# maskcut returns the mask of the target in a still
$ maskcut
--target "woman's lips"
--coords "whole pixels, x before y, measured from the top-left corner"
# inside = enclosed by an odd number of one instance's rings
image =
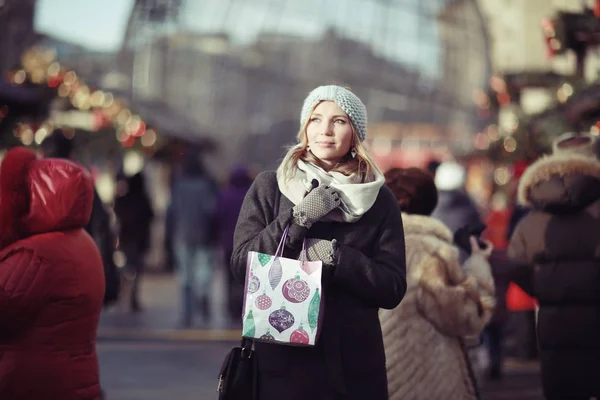
[[[317,142],[317,143],[320,147],[329,148],[333,148],[335,145],[335,143],[331,142]]]

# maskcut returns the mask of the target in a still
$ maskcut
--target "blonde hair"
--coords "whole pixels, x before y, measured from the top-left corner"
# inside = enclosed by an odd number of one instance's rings
[[[375,180],[377,174],[383,175],[381,171],[369,154],[357,135],[356,130],[353,123],[351,123],[353,138],[350,151],[354,150],[357,155],[353,158],[349,153],[342,158],[338,164],[328,171],[338,172],[348,176],[355,174],[359,177],[362,183],[370,182]],[[308,139],[306,130],[311,118],[307,118],[303,123],[297,135],[298,143],[290,147],[285,155],[279,168],[282,172],[285,180],[290,180],[294,175],[296,171],[298,162],[300,160],[313,164],[325,169],[324,163],[311,152],[308,149]]]

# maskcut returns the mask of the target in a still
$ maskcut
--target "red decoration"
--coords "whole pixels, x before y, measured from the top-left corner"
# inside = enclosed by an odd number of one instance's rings
[[[132,129],[130,133],[132,136],[139,137],[143,135],[145,133],[146,129],[146,124],[142,121],[140,121],[139,124],[136,124],[135,128]]]
[[[272,301],[270,297],[265,294],[264,294],[257,297],[255,303],[257,308],[261,310],[265,310],[269,309],[272,305]]]
[[[122,142],[122,146],[127,147],[132,147],[135,142],[135,137],[131,136],[129,136],[123,141]]]
[[[62,80],[63,79],[59,76],[50,76],[47,83],[48,85],[48,87],[54,88],[59,86]]]
[[[284,298],[289,301],[293,303],[300,303],[304,301],[309,297],[310,293],[310,288],[305,280],[301,280],[299,276],[294,277],[286,281],[283,286],[282,291]]]
[[[290,337],[290,341],[291,343],[304,344],[309,344],[310,338],[307,332],[300,326],[299,328],[292,333]]]

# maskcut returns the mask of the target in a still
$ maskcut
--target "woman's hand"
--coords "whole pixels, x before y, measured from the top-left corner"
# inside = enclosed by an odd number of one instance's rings
[[[336,265],[339,247],[335,239],[332,241],[320,239],[311,239],[306,239],[306,249],[307,253],[306,255],[308,261],[323,261],[324,266],[329,266]]]
[[[494,292],[494,284],[491,266],[488,261],[494,247],[492,243],[486,240],[483,240],[486,246],[483,250],[480,248],[476,237],[471,236],[470,241],[472,252],[470,257],[465,262],[464,267],[465,271],[477,281],[481,290],[485,290],[492,296]]]
[[[328,186],[318,186],[309,192],[306,196],[300,203],[293,207],[293,211],[294,223],[304,227],[309,228],[316,222],[333,210],[339,207],[341,201],[338,191]]]
[[[479,245],[476,237],[472,236],[470,238],[471,251],[471,255],[478,255],[485,258],[487,261],[491,255],[493,251],[494,247],[490,241],[486,240],[481,240],[485,243],[486,247],[482,249]]]

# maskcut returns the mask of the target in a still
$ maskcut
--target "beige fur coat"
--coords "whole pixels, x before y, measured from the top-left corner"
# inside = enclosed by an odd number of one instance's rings
[[[481,256],[472,256],[465,263],[463,268],[459,265],[457,248],[452,244],[452,234],[443,223],[430,217],[403,214],[406,249],[406,262],[408,290],[401,304],[393,310],[381,310],[380,317],[384,340],[390,400],[421,400],[474,399],[475,395],[459,339],[478,336],[491,316],[495,304],[493,280],[488,262]]]

